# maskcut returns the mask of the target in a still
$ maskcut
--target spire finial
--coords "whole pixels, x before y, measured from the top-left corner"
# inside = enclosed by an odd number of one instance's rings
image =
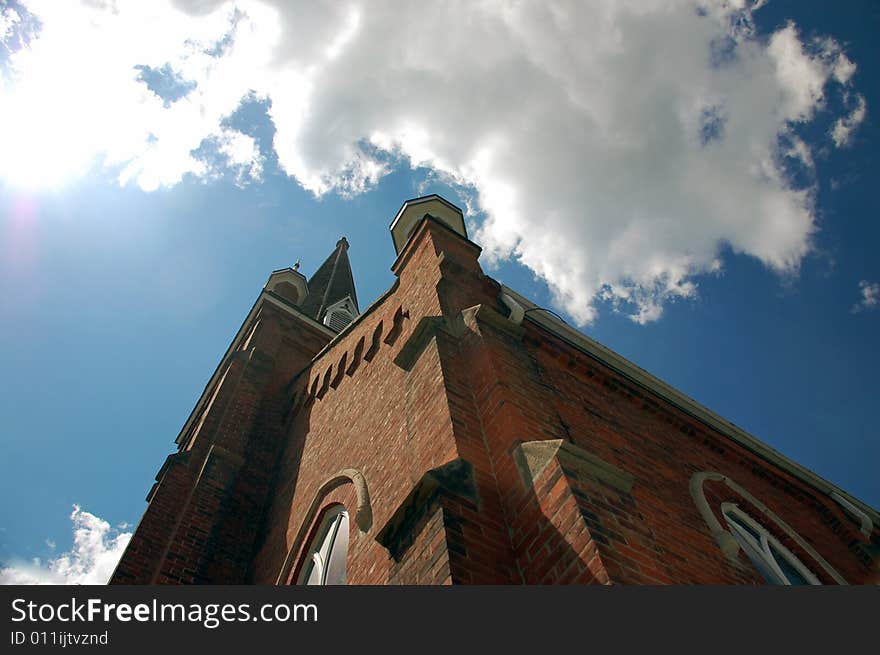
[[[336,247],[338,248],[341,246],[345,248],[346,250],[349,248],[349,244],[345,236],[342,236],[337,242]]]
[[[298,272],[301,265],[301,263],[299,259],[294,263],[293,268],[293,270]]]

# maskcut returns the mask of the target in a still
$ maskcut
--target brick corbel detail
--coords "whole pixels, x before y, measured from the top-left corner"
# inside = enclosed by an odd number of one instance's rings
[[[376,540],[387,549],[394,559],[399,559],[412,542],[414,527],[442,497],[450,497],[472,505],[476,505],[477,495],[473,467],[469,462],[460,457],[425,473],[376,536]]]
[[[528,500],[517,515],[515,533],[518,564],[526,584],[543,584],[559,582],[586,582],[609,584],[616,583],[619,572],[608,568],[609,541],[617,539],[612,516],[593,505],[596,497],[628,499],[636,480],[631,474],[562,439],[523,442],[514,449],[513,454]]]
[[[632,475],[573,444],[560,439],[523,442],[514,452],[525,486],[532,486],[553,458],[557,458],[564,469],[575,469],[585,472],[624,493],[630,494],[635,479]]]
[[[470,325],[474,323],[481,323],[508,334],[516,339],[521,339],[525,333],[525,328],[520,324],[516,323],[493,308],[485,304],[479,304],[462,311],[462,318],[465,324]]]
[[[394,359],[395,364],[406,371],[410,371],[426,348],[440,331],[454,337],[460,332],[444,318],[440,316],[426,316],[421,319],[409,336]]]

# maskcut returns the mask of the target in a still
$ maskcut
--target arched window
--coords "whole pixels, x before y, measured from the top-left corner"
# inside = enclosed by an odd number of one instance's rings
[[[722,513],[734,537],[758,570],[769,583],[780,585],[817,585],[822,584],[811,571],[789,550],[783,545],[761,524],[743,511],[734,503],[726,502],[721,505]]]
[[[298,304],[300,299],[300,291],[292,284],[290,282],[282,281],[277,284],[274,288],[273,291],[284,298],[295,304]]]
[[[327,512],[320,527],[305,553],[306,561],[299,576],[298,585],[346,585],[346,564],[349,539],[349,515],[342,505],[336,505]]]

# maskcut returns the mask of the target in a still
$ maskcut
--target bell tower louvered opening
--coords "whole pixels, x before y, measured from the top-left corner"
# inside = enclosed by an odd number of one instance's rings
[[[326,312],[323,319],[323,324],[336,332],[340,332],[352,322],[357,314],[357,309],[350,297],[346,297],[327,308]]]

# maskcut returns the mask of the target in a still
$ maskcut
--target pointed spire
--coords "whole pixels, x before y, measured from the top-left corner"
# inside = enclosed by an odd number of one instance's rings
[[[347,253],[349,246],[347,239],[343,236],[338,241],[334,250],[308,281],[309,294],[302,306],[303,311],[318,321],[322,321],[327,308],[349,296],[356,310],[359,311],[353,277]]]

